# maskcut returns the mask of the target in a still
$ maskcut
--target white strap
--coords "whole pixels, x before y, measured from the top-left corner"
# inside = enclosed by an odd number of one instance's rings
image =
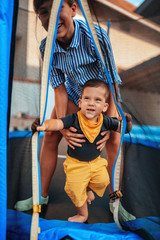
[[[52,7],[49,24],[48,33],[45,48],[43,63],[42,72],[41,91],[40,111],[40,123],[42,123],[44,115],[46,105],[46,101],[48,82],[48,75],[50,75],[49,68],[50,59],[52,58],[51,53],[53,40],[53,36],[57,34],[55,32],[58,12],[61,2],[64,2],[60,0],[56,0],[54,1],[53,2]]]
[[[55,32],[56,25],[57,21],[57,16],[60,5],[62,1],[60,0],[57,0],[53,1],[49,25],[48,32],[45,49],[44,56],[42,71],[41,89],[40,108],[40,123],[42,123],[45,113],[47,99],[48,87],[48,75],[50,74],[49,69],[50,58],[52,57],[51,54],[53,39]],[[32,137],[32,183],[33,201],[33,205],[39,205],[39,196],[38,165],[38,159],[37,161],[38,155],[37,149],[38,143],[37,145],[38,137],[38,133],[35,133]],[[39,213],[37,212],[33,212],[32,217],[31,229],[30,240],[34,240],[38,239],[38,233],[40,232],[39,223]]]

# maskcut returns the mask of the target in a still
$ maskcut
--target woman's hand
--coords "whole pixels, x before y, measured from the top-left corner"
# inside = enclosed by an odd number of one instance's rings
[[[129,133],[132,129],[132,116],[128,113],[124,112],[124,117],[125,115],[127,124],[125,133]],[[119,118],[118,116],[118,120],[121,121],[124,119],[120,116]]]
[[[126,118],[127,124],[125,133],[129,133],[132,129],[132,116],[128,113],[124,113],[124,114]]]
[[[61,130],[61,132],[65,138],[67,142],[68,145],[73,149],[75,149],[75,147],[82,147],[82,144],[81,143],[85,142],[85,139],[81,139],[85,137],[84,136],[83,134],[79,134],[75,133],[77,132],[77,129],[73,127],[68,128],[70,129],[65,129]]]
[[[98,145],[97,149],[101,151],[102,151],[106,144],[106,143],[110,136],[110,132],[112,131],[103,131],[102,133],[101,131],[101,136],[104,136],[101,140],[96,143]]]
[[[33,133],[36,131],[37,131],[37,127],[40,126],[40,119],[38,118],[36,119],[35,119],[31,126],[31,129]]]

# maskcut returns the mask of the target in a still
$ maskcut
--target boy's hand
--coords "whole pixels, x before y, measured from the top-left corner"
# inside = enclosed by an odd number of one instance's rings
[[[46,131],[47,130],[47,126],[44,122],[42,126],[37,126],[37,131]]]
[[[36,119],[35,120],[32,124],[31,126],[31,130],[34,132],[37,131],[37,126],[41,125],[40,124],[40,119],[38,118]]]

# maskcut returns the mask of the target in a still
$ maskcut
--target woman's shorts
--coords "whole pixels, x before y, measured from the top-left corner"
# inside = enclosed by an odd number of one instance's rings
[[[107,167],[108,163],[106,159],[99,157],[91,161],[80,161],[71,157],[67,155],[67,157],[64,163],[63,162],[64,168],[64,170],[66,174],[66,179],[65,190],[68,195],[69,196],[76,207],[80,207],[84,204],[87,199],[87,187],[91,188],[98,196],[102,197],[104,193],[106,188],[110,182],[109,177],[107,170]]]

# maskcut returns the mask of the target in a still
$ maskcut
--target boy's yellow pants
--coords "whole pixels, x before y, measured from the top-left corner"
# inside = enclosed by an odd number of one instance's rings
[[[87,187],[88,187],[94,191],[98,196],[102,197],[104,193],[106,188],[110,182],[109,177],[107,170],[107,167],[108,163],[106,159],[99,157],[91,161],[80,161],[67,155],[67,157],[64,163],[63,162],[64,168],[64,170],[66,174],[66,179],[65,190],[68,195],[69,196],[76,207],[80,207],[84,204],[87,199]]]

